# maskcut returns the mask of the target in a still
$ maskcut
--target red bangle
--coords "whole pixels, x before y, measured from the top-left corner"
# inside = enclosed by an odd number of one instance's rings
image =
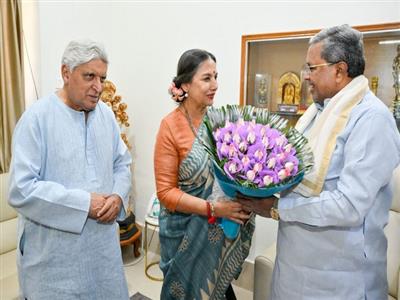
[[[215,224],[217,219],[216,220],[214,206],[211,202],[206,201],[207,208],[207,212],[208,222],[210,224]]]

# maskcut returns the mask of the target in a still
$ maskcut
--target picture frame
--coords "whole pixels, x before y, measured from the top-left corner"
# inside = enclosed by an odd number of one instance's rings
[[[268,108],[271,101],[271,75],[266,73],[265,74],[257,73],[256,75],[255,73],[254,88],[254,101],[253,101],[255,106],[258,107]]]
[[[265,33],[248,34],[242,35],[241,45],[240,78],[240,88],[239,101],[240,105],[245,105],[249,104],[254,105],[255,86],[254,79],[256,73],[267,73],[271,75],[271,92],[270,101],[267,107],[273,112],[279,112],[280,99],[278,93],[278,82],[280,78],[285,72],[290,71],[301,74],[302,66],[304,65],[310,38],[322,29],[306,29],[308,30],[290,31],[285,31]],[[400,31],[400,22],[378,24],[358,25],[352,27],[363,33],[364,39],[365,55],[368,62],[364,75],[368,78],[375,76],[379,77],[379,97],[388,107],[392,102],[396,92],[393,89],[393,79],[392,72],[393,52],[396,48],[396,44],[380,44],[378,43],[398,38]],[[300,80],[301,84],[300,95],[300,101],[298,111],[298,115],[305,111],[313,101],[312,96],[309,91],[309,85],[307,81]]]

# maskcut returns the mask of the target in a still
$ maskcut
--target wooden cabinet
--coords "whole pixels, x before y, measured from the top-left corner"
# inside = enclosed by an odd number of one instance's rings
[[[311,95],[309,94],[307,84],[301,77],[300,71],[305,62],[309,39],[321,29],[305,31],[272,33],[246,35],[242,36],[241,72],[240,83],[240,104],[249,104],[259,107],[265,107],[272,111],[279,111],[279,105],[297,105],[300,111],[291,114],[287,112],[288,107],[282,107],[287,111],[283,115],[296,119],[312,101]],[[394,78],[392,71],[393,61],[397,53],[396,49],[400,42],[400,23],[389,23],[353,27],[364,33],[364,44],[366,60],[366,67],[364,75],[368,78],[371,84],[373,77],[378,78],[377,89],[377,96],[389,106],[395,97],[395,92],[393,88]],[[292,88],[296,90],[292,96]]]

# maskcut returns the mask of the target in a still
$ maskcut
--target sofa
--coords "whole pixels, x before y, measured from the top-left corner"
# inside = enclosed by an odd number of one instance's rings
[[[16,261],[17,233],[17,213],[13,208],[9,206],[7,201],[8,197],[9,175],[8,173],[0,174],[0,299],[5,300],[18,299],[18,294],[19,288]]]
[[[388,300],[400,300],[400,166],[394,172],[392,180],[393,192],[392,206],[390,210],[388,223],[384,230],[388,241],[387,260],[387,270],[389,289]],[[275,244],[265,250],[263,254],[259,255],[255,258],[254,269],[254,285],[253,300],[268,300],[270,287],[272,276],[272,271],[274,266],[276,251],[276,244]]]

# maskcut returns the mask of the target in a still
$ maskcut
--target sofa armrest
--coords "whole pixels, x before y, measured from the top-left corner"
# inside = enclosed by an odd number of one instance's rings
[[[267,248],[263,254],[259,255],[255,258],[254,269],[254,287],[253,300],[268,300],[269,298],[270,289],[272,278],[272,274],[274,266],[276,253],[276,243]]]
[[[399,267],[398,277],[398,281],[397,294],[397,299],[400,300],[400,269]]]

